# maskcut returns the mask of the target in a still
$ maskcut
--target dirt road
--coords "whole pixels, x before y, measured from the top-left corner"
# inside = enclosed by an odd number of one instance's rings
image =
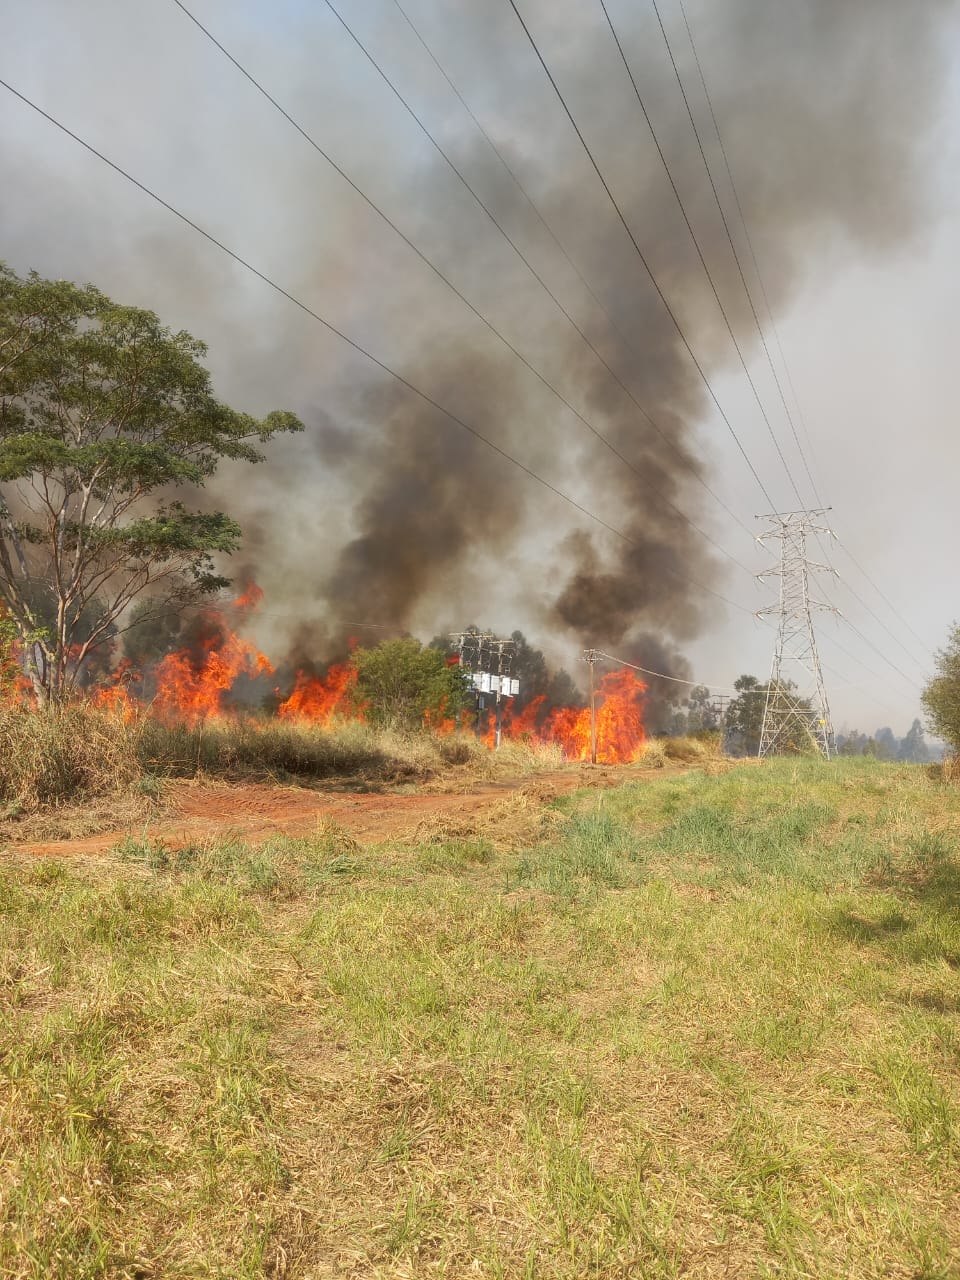
[[[586,786],[608,787],[663,772],[634,766],[593,768],[573,765],[560,770],[511,778],[455,790],[426,790],[415,793],[368,792],[343,789],[315,790],[270,784],[179,781],[169,784],[160,811],[143,821],[83,838],[13,842],[6,847],[10,853],[55,857],[98,856],[129,838],[161,841],[172,849],[196,841],[234,837],[255,843],[275,835],[308,836],[322,820],[335,822],[365,844],[408,833],[435,814],[468,815],[476,813],[522,789],[541,800]]]

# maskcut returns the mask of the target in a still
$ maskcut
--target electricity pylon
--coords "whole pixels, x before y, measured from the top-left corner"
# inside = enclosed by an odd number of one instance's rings
[[[791,731],[798,728],[801,734],[810,738],[816,750],[829,759],[834,751],[832,726],[813,625],[813,610],[836,612],[830,605],[811,599],[809,591],[810,572],[835,572],[830,567],[812,562],[807,556],[807,535],[813,533],[832,535],[832,530],[816,520],[830,509],[776,513],[756,517],[771,523],[771,528],[758,536],[758,541],[780,539],[779,565],[756,576],[761,580],[772,575],[780,578],[779,603],[759,611],[757,616],[777,615],[779,620],[769,685],[766,694],[758,754],[762,757],[782,753],[796,740]]]

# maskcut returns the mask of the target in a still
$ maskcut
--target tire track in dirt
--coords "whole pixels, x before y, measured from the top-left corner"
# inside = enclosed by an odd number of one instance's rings
[[[573,766],[567,769],[480,783],[466,788],[401,794],[352,791],[346,788],[315,790],[255,782],[234,783],[182,781],[168,785],[162,811],[152,817],[91,836],[56,840],[29,840],[7,844],[5,853],[43,857],[99,857],[127,839],[161,841],[172,849],[197,841],[233,838],[256,844],[274,836],[310,836],[323,821],[337,823],[362,843],[373,843],[409,832],[435,814],[473,814],[522,789],[542,801],[584,787],[604,788],[664,773],[662,769]]]

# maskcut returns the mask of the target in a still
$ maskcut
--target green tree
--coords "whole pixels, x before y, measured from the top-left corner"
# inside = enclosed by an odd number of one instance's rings
[[[134,601],[149,597],[159,611],[195,602],[228,584],[215,569],[214,556],[233,552],[240,543],[240,526],[224,512],[190,511],[173,494],[202,486],[223,458],[254,462],[263,459],[255,445],[282,431],[303,430],[294,414],[276,411],[259,421],[216,400],[201,362],[207,347],[185,332],[171,332],[151,312],[114,303],[93,286],[41,279],[35,272],[23,279],[0,263],[0,599],[16,629],[36,695],[41,702],[61,699],[76,685],[88,654],[120,629],[119,622]]]
[[[737,756],[754,756],[758,753],[766,693],[766,687],[761,685],[757,678],[746,674],[736,680],[734,686],[739,696],[729,704],[725,719],[725,748],[729,754]]]
[[[416,639],[406,637],[384,642],[374,648],[355,650],[352,660],[357,672],[357,696],[366,704],[368,717],[375,723],[414,728],[423,724],[425,716],[434,721],[439,718],[455,716],[462,707],[467,689],[459,667],[449,665],[443,653],[436,648],[423,646]]]
[[[182,646],[184,633],[188,623],[188,615],[176,607],[158,608],[151,600],[141,600],[134,605],[128,615],[123,644],[123,654],[133,668],[141,672]]]
[[[960,624],[954,624],[949,634],[946,646],[936,654],[935,663],[936,673],[924,690],[921,696],[931,731],[949,743],[955,750],[960,751]]]
[[[870,740],[858,730],[854,729],[849,732],[838,736],[836,742],[838,754],[842,756],[860,756],[869,753],[867,749]]]
[[[925,739],[922,725],[920,719],[914,719],[911,728],[900,742],[898,756],[900,760],[913,763],[924,763],[930,760],[930,751]]]
[[[692,734],[715,731],[719,726],[719,718],[710,690],[705,686],[694,686],[691,690],[685,705],[688,709],[688,723],[687,732]]]
[[[725,721],[725,750],[733,756],[753,756],[758,755],[765,707],[769,698],[773,707],[780,700],[812,716],[810,699],[798,698],[792,681],[782,682],[778,685],[762,684],[753,676],[743,675],[733,684],[739,696],[729,704]],[[778,743],[780,754],[810,754],[817,749],[811,733],[805,732],[801,723],[793,723]]]

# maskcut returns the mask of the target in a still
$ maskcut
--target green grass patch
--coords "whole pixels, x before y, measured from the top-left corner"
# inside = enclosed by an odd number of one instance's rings
[[[952,1277],[960,1273],[960,795],[915,769],[856,761],[798,761],[672,776],[564,798],[537,846],[450,835],[363,849],[337,828],[253,848],[233,841],[177,849],[131,841],[109,865],[11,862],[0,865],[0,1275],[15,1277],[265,1277],[477,1275],[483,1277]]]

